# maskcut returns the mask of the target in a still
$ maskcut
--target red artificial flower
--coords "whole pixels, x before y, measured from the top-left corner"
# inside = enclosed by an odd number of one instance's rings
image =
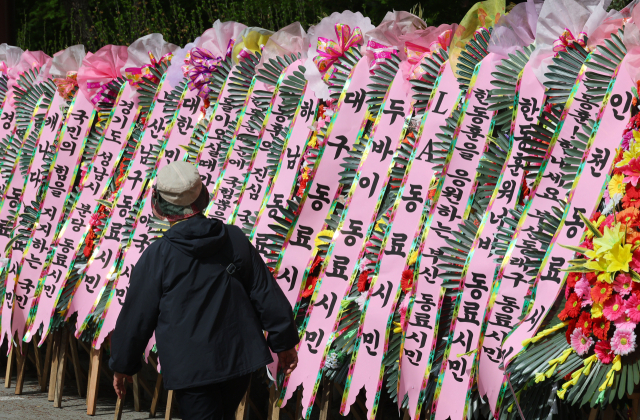
[[[580,280],[581,276],[581,274],[573,272],[571,272],[567,277],[566,283],[567,287],[572,289],[576,287],[575,286],[576,282]]]
[[[370,282],[369,281],[369,275],[370,271],[364,271],[359,275],[358,282],[358,291],[361,293],[367,290],[368,290]]]
[[[636,209],[640,208],[640,188],[634,187],[630,184],[627,183],[626,192],[622,199],[621,204],[624,209],[632,208],[636,208]]]
[[[611,295],[613,290],[612,285],[605,282],[597,282],[591,289],[591,296],[593,301],[599,303],[604,303],[608,300]]]
[[[602,316],[600,317],[592,319],[592,329],[593,335],[601,340],[607,340],[607,336],[610,326],[610,322]]]
[[[596,283],[597,279],[597,273],[595,272],[588,272],[590,273],[585,273],[587,280],[589,283],[589,284],[593,286]]]
[[[571,319],[568,324],[567,329],[565,333],[566,340],[569,345],[571,345],[571,335],[576,327],[577,321],[576,319]]]
[[[313,292],[314,292],[317,280],[317,276],[308,276],[306,281],[305,284],[305,288],[302,294],[302,297],[305,298],[312,296]]]
[[[629,264],[630,268],[636,272],[640,271],[640,248],[639,248],[634,251],[632,256],[632,260]]]
[[[564,308],[558,316],[560,320],[564,321],[568,318],[577,318],[580,313],[581,305],[580,301],[576,293],[571,293],[570,297],[567,300]]]
[[[595,346],[595,352],[599,361],[603,363],[607,364],[611,363],[614,357],[611,347],[608,341],[604,340],[605,341],[599,341]]]
[[[587,336],[591,335],[592,330],[592,326],[593,322],[589,312],[582,312],[577,322],[576,327],[581,328],[582,328],[582,332]]]
[[[402,274],[401,285],[402,290],[406,293],[410,291],[413,288],[414,272],[413,270],[407,269],[408,270],[404,270]]]
[[[322,266],[323,259],[318,255],[317,255],[312,265],[309,273],[314,276],[318,276],[319,274],[320,267]]]

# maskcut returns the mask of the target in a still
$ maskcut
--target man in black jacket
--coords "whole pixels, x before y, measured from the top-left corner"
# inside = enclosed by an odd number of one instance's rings
[[[296,346],[299,340],[290,305],[259,255],[238,227],[225,224],[219,220],[205,218],[202,213],[209,203],[209,194],[194,165],[184,162],[174,162],[159,171],[151,196],[153,210],[156,215],[169,221],[172,227],[162,237],[147,248],[132,271],[129,289],[112,337],[110,367],[114,372],[114,387],[119,398],[125,395],[125,381],[141,369],[143,353],[154,331],[165,388],[174,390],[184,419],[231,419],[247,388],[251,373],[273,361],[269,349],[278,355],[280,370],[289,375],[297,365]]]

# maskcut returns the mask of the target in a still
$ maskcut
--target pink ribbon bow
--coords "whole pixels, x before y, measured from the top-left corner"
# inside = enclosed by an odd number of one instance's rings
[[[57,87],[58,93],[66,100],[70,100],[74,89],[78,86],[77,77],[77,71],[68,71],[66,77],[67,78],[57,78],[53,80]]]
[[[372,71],[379,66],[380,63],[389,58],[394,54],[398,53],[398,47],[390,47],[373,40],[369,40],[367,44],[367,50],[373,53],[373,59],[370,64],[370,71]]]
[[[569,29],[565,28],[565,29],[558,39],[553,43],[553,51],[557,53],[562,51],[566,51],[567,49],[574,41],[584,48],[586,47],[586,40],[587,34],[584,32],[579,32],[577,40]]]
[[[410,72],[410,79],[417,79],[427,72],[419,65],[425,57],[428,57],[442,49],[446,51],[451,42],[453,31],[449,29],[440,34],[437,39],[430,44],[429,47],[425,47],[409,42],[405,42],[405,54],[406,52],[408,62],[412,65]]]
[[[189,79],[188,86],[190,90],[198,90],[198,96],[206,100],[208,100],[211,89],[207,86],[210,82],[212,73],[217,72],[223,60],[221,57],[216,57],[209,51],[203,48],[195,47],[188,54],[184,61],[186,63],[182,67],[185,77]]]
[[[313,60],[320,72],[333,73],[328,71],[337,60],[350,48],[363,42],[363,37],[361,29],[357,27],[352,31],[348,25],[344,24],[335,24],[335,30],[338,42],[335,42],[323,37],[319,37],[317,47],[318,55]]]
[[[115,97],[118,93],[108,88],[109,83],[102,84],[98,82],[87,82],[87,89],[97,89],[96,93],[92,93],[90,101],[96,106],[99,102],[115,103],[115,100],[104,95],[107,95]]]

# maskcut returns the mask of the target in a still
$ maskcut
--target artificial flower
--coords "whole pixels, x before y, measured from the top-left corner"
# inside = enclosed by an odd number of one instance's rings
[[[636,336],[634,332],[630,331],[616,330],[613,335],[610,341],[610,344],[614,354],[618,355],[623,356],[627,355],[635,350],[636,346]]]
[[[414,271],[409,269],[402,271],[402,273],[401,286],[402,290],[406,293],[410,291],[413,287],[414,279]]]
[[[624,180],[625,183],[629,183],[635,187],[640,179],[640,159],[636,158],[632,158],[627,164],[622,166],[618,166],[620,172],[625,175]]]
[[[633,252],[633,256],[632,260],[629,264],[630,267],[633,271],[640,272],[640,247]]]
[[[619,174],[612,176],[612,177],[608,185],[608,191],[611,198],[613,198],[616,194],[620,194],[624,195],[626,189],[626,185],[624,181],[624,176],[621,174]]]
[[[614,245],[610,251],[606,253],[604,257],[609,263],[607,266],[607,272],[612,273],[620,271],[629,272],[629,264],[632,260],[632,250],[631,252],[632,245],[628,244],[623,246],[619,244]]]
[[[581,279],[576,283],[574,288],[576,293],[580,299],[584,299],[583,300],[592,298],[591,297],[590,291],[590,285],[588,281],[585,276],[581,276]]]
[[[598,318],[592,318],[592,331],[594,336],[602,340],[607,340],[607,337],[610,326],[610,322],[602,316]]]
[[[640,247],[640,232],[639,232],[634,229],[629,229],[626,236],[625,241],[626,244],[630,244],[634,250]]]
[[[318,234],[315,239],[315,247],[318,247],[322,245],[330,243],[332,238],[333,238],[334,232],[335,231],[329,230],[323,230],[318,233]],[[325,240],[319,238],[325,237]]]
[[[616,330],[631,331],[635,330],[637,323],[633,322],[629,316],[628,315],[624,315],[618,319],[614,324],[615,324]]]
[[[597,282],[591,289],[591,297],[594,302],[605,303],[609,298],[611,296],[613,287],[609,284],[604,282]]]
[[[302,298],[307,298],[312,296],[315,289],[316,283],[318,278],[315,276],[308,276],[305,283],[305,288],[302,294]]]
[[[582,328],[578,327],[577,326],[571,335],[571,346],[574,350],[579,356],[586,354],[594,343],[593,338],[587,336],[583,333]]]
[[[598,256],[602,255],[608,252],[616,245],[620,244],[624,238],[625,234],[619,223],[610,227],[609,226],[605,226],[603,233],[601,238],[594,238],[593,241],[594,246],[594,250]],[[606,224],[607,220],[602,223]]]
[[[625,313],[633,322],[640,323],[640,299],[636,293],[633,293],[627,300],[625,303]]]
[[[618,293],[623,296],[627,296],[631,291],[631,286],[632,281],[631,276],[625,273],[619,273],[616,277],[616,279],[613,285],[613,289]]]
[[[565,335],[567,343],[571,346],[571,335],[575,329],[576,328],[577,320],[575,319],[571,319],[573,320],[570,320],[567,326],[567,330],[565,331]]]
[[[599,341],[595,347],[595,353],[599,361],[604,364],[610,364],[613,359],[614,355],[611,349],[611,346],[608,341]]]
[[[582,329],[582,333],[587,336],[591,335],[592,329],[592,324],[593,322],[591,317],[589,313],[587,312],[582,312],[577,322],[576,327]]]
[[[634,207],[630,207],[616,214],[616,221],[623,224],[628,227],[626,228],[633,227],[637,227],[640,223],[640,211]]]
[[[615,321],[621,317],[624,313],[625,308],[623,301],[619,295],[614,295],[612,299],[610,299],[605,305],[603,311],[604,315],[607,319],[611,321]]]
[[[591,260],[584,264],[584,267],[592,270],[597,272],[597,278],[600,282],[604,282],[611,283],[613,279],[608,271],[609,262],[604,258],[599,258]]]
[[[572,272],[570,273],[569,273],[566,280],[566,284],[568,288],[575,288],[576,285],[578,281],[581,277],[581,274]]]
[[[358,278],[358,282],[357,287],[358,285],[358,291],[362,293],[363,292],[367,290],[368,290],[370,282],[369,281],[369,271],[362,271]]]
[[[364,311],[364,307],[367,300],[367,293],[361,293],[355,301],[358,306],[360,311]]]
[[[620,168],[629,164],[631,160],[635,159],[640,157],[640,142],[637,140],[640,140],[640,136],[635,131],[632,139],[629,144],[629,149],[623,152],[622,158],[616,165],[617,168]]]
[[[600,303],[595,303],[592,305],[591,312],[592,318],[598,318],[603,316],[603,305]]]
[[[624,209],[632,208],[636,208],[636,209],[640,208],[640,189],[631,185],[627,185],[626,192],[621,202]]]
[[[580,313],[581,305],[580,307],[580,302],[576,293],[572,293],[565,303],[565,307],[559,315],[560,320],[564,321],[568,318],[577,318]]]

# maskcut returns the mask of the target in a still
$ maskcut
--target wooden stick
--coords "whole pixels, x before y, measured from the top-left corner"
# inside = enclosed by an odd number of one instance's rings
[[[22,347],[21,351],[17,351],[16,355],[16,359],[17,377],[16,382],[15,395],[21,395],[22,393],[24,382],[24,377],[26,366],[27,358],[28,360],[29,343],[21,342]]]
[[[116,404],[114,419],[115,420],[121,420],[123,410],[124,400],[118,397]]]
[[[302,418],[302,389],[299,389],[297,393],[296,404],[294,419],[295,420],[301,420]]]
[[[320,411],[319,420],[329,420],[330,418],[329,407],[330,409],[331,391],[331,385],[328,380],[323,378],[323,383],[322,398],[320,407]]]
[[[276,392],[275,385],[272,385],[269,390],[269,397],[268,416],[268,420],[279,420],[280,409],[277,405],[278,399],[279,394]]]
[[[14,350],[14,346],[12,345],[12,341],[10,338],[9,342],[10,350],[7,363],[5,378],[5,388],[11,388],[12,373],[13,365],[13,361],[15,357]]]
[[[264,420],[264,418],[261,413],[260,411],[255,405],[251,398],[248,399],[249,404],[253,411],[253,412],[259,420]]]
[[[87,402],[87,414],[93,416],[96,412],[97,401],[102,360],[103,346],[99,349],[91,349],[90,354],[90,376],[88,381]]]
[[[162,391],[162,374],[159,373],[157,377],[150,409],[150,418],[155,418],[157,411],[158,404]]]
[[[251,380],[250,378],[249,384],[245,393],[236,411],[235,418],[235,420],[244,420],[246,416],[247,406],[247,401],[249,397],[251,385]]]
[[[47,391],[49,375],[51,367],[52,353],[53,341],[53,337],[51,334],[47,336],[46,342],[47,340],[45,356],[43,367],[43,373],[40,384],[41,388],[41,392],[45,392]]]
[[[79,359],[77,339],[70,333],[69,340],[69,346],[74,372],[79,397],[85,397],[85,391],[83,379],[84,373],[81,367]]]
[[[140,385],[145,392],[149,397],[151,400],[153,397],[153,392],[149,386],[144,378],[140,376],[141,377],[137,377],[139,385]]]
[[[54,401],[54,407],[61,408],[61,403],[64,386],[65,379],[66,375],[66,357],[68,341],[69,331],[67,328],[64,328],[62,332],[60,343],[59,352],[59,358],[58,367],[55,384]]]
[[[132,385],[132,389],[134,404],[134,411],[139,412],[141,411],[140,406],[139,384],[139,379],[138,374],[134,374],[132,378],[133,380]]]
[[[167,401],[165,413],[165,420],[171,420],[172,418],[172,413],[174,401],[174,391],[169,389],[167,397]]]
[[[592,408],[590,412],[589,419],[590,420],[596,420],[599,412],[599,409],[597,408]]]
[[[59,352],[61,337],[61,331],[55,331],[52,341],[52,348],[51,353],[52,359],[49,377],[48,392],[48,401],[54,402],[55,387],[58,369],[59,361]]]
[[[41,357],[39,348],[37,344],[38,340],[38,337],[34,337],[33,340],[34,359],[35,359],[34,363],[36,367],[38,383],[41,385],[42,383],[43,369],[41,365]]]

